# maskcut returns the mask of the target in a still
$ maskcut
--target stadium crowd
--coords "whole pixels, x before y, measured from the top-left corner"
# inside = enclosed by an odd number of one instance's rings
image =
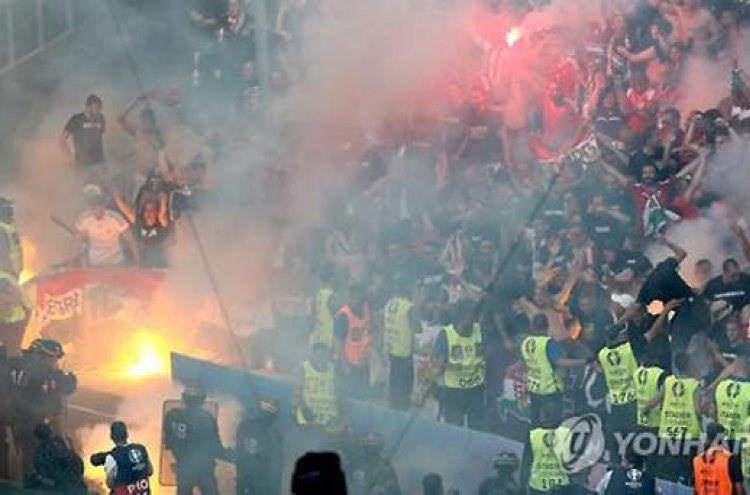
[[[505,452],[497,458],[498,476],[482,485],[481,494],[549,493],[583,493],[592,464],[575,470],[559,455],[572,419],[592,412],[602,419],[607,463],[615,467],[598,487],[603,493],[653,493],[653,477],[692,486],[702,494],[743,493],[750,459],[716,446],[705,450],[701,441],[722,436],[741,448],[750,432],[750,277],[730,253],[738,251],[750,262],[750,237],[735,199],[708,185],[708,178],[727,165],[720,148],[744,145],[750,125],[750,80],[741,68],[749,10],[740,1],[646,0],[597,5],[600,17],[577,47],[556,61],[520,126],[509,124],[512,103],[498,96],[496,52],[524,48],[503,39],[500,46],[478,33],[464,63],[444,74],[442,107],[395,112],[342,180],[330,181],[318,224],[288,230],[280,237],[276,270],[267,295],[267,319],[256,328],[279,372],[297,376],[293,413],[301,429],[321,429],[334,437],[347,428],[340,400],[347,396],[526,442],[522,461]],[[89,95],[83,112],[70,118],[60,138],[61,147],[88,175],[85,193],[89,207],[72,229],[85,247],[80,261],[89,267],[168,269],[168,247],[181,215],[210,194],[209,178],[223,158],[212,134],[185,126],[180,143],[163,133],[156,118],[162,106],[175,106],[180,98],[172,89],[143,93],[116,120],[135,144],[134,166],[123,173],[108,164],[101,141],[107,126],[101,97]],[[278,98],[305,78],[305,61],[300,54],[306,20],[325,14],[310,0],[282,2],[271,41],[273,95],[263,95],[256,68],[252,15],[247,4],[198,1],[190,13],[196,27],[215,39],[210,49],[195,53],[194,84],[225,95],[227,115],[251,128],[262,118],[262,100]],[[45,364],[58,360],[63,350],[44,339],[21,352],[22,327],[30,309],[17,286],[20,256],[10,203],[4,202],[3,278],[7,302],[2,327],[15,371],[39,357]],[[366,433],[353,452],[339,452],[353,493],[398,493],[397,467],[381,456],[382,437]],[[735,235],[720,269],[705,258],[685,267],[688,253],[673,241],[673,228],[710,216],[721,215]],[[716,77],[726,94],[711,106],[683,111],[688,62],[701,57],[727,69]],[[282,197],[297,168],[267,171],[277,193],[262,196],[279,228],[290,224]],[[617,441],[631,432],[685,445],[677,456],[634,452]],[[52,367],[55,380],[68,382],[61,388],[16,379],[8,386],[58,396],[75,390],[75,378]],[[522,15],[546,7],[535,2],[481,2],[488,15]],[[427,475],[423,493],[442,493],[440,477]],[[555,39],[555,29],[527,34],[535,44]],[[34,423],[50,423],[62,405],[57,399],[47,416],[34,416]],[[656,245],[672,254],[656,264],[649,255]],[[113,442],[127,445],[127,431],[113,425]],[[35,432],[42,446],[52,442],[52,433],[42,427]],[[31,451],[34,424],[18,433]],[[206,463],[237,455],[220,447]],[[185,468],[183,483],[201,485],[194,471]],[[520,438],[511,425],[519,422],[529,431]],[[713,467],[715,455],[726,460],[723,470]],[[714,480],[731,490],[711,492]]]

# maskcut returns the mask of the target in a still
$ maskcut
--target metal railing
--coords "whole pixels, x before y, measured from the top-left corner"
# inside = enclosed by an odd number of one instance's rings
[[[74,31],[74,0],[0,0],[0,75],[22,63],[51,45],[69,36]]]

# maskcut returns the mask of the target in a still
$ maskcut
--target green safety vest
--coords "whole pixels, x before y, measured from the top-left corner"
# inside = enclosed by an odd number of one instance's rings
[[[333,292],[330,288],[321,288],[317,294],[315,302],[315,326],[313,336],[313,343],[323,343],[332,348],[334,339],[334,322],[329,305]]]
[[[7,224],[0,221],[0,227],[6,239],[5,240],[8,250],[6,259],[2,261],[2,266],[0,266],[0,270],[8,270],[11,274],[15,276],[17,280],[23,268],[23,263],[22,248],[15,224]]]
[[[750,412],[750,383],[729,379],[720,382],[715,391],[715,397],[717,420],[725,429],[725,436],[730,439],[733,439],[736,433],[740,431],[743,422]]]
[[[746,479],[750,476],[750,417],[743,419],[741,423],[740,432],[736,435],[738,440],[741,442],[741,460],[743,473]]]
[[[635,389],[635,394],[638,410],[638,425],[653,428],[658,428],[661,416],[661,405],[656,406],[646,413],[644,411],[646,407],[659,393],[659,378],[666,372],[658,367],[652,367],[640,366],[633,372],[633,378]]]
[[[659,436],[663,438],[673,438],[696,439],[702,434],[701,424],[696,409],[695,395],[700,386],[700,382],[693,378],[681,378],[670,376],[664,381],[664,397],[659,428]]]
[[[445,367],[444,382],[445,387],[457,389],[468,389],[477,387],[484,384],[485,378],[486,363],[483,353],[482,337],[480,325],[475,323],[471,335],[466,337],[460,335],[451,324],[444,329],[447,340],[448,350],[448,360]]]
[[[406,358],[412,356],[413,344],[413,334],[409,316],[413,303],[403,298],[393,298],[385,305],[384,318],[384,328],[385,326],[384,340],[386,351],[391,355],[402,358]]]
[[[305,361],[302,366],[304,378],[303,389],[303,398],[305,405],[309,408],[313,415],[312,424],[321,425],[325,425],[332,419],[338,416],[338,407],[335,387],[334,366],[329,364],[328,369],[322,372],[315,369],[309,361]],[[297,415],[299,424],[305,424],[308,422],[301,413]]]
[[[613,348],[605,347],[599,352],[598,357],[599,362],[603,370],[609,393],[609,400],[612,405],[621,405],[632,403],[635,399],[635,388],[633,380],[633,374],[637,365],[630,343],[627,342]]]
[[[14,275],[2,272],[0,272],[0,280],[8,281],[20,294],[20,300],[13,307],[5,308],[0,307],[0,323],[16,323],[25,320],[28,312],[32,309],[32,303],[25,291],[19,285],[17,279]]]
[[[555,371],[547,356],[547,347],[551,339],[545,336],[529,336],[522,341],[521,348],[521,353],[527,369],[527,380],[529,392],[536,395],[550,395],[562,390],[562,382],[559,376]]]
[[[532,452],[532,464],[528,483],[529,487],[537,491],[549,491],[556,487],[569,485],[569,478],[562,468],[560,458],[558,454],[561,442],[567,438],[567,430],[563,428],[551,429],[537,428],[530,431],[530,444]]]

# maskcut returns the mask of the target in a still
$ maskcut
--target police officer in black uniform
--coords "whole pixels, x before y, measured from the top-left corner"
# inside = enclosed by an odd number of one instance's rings
[[[223,447],[220,437],[216,418],[203,408],[206,396],[204,391],[189,386],[184,392],[182,398],[185,406],[168,412],[164,421],[164,429],[165,447],[172,452],[176,462],[174,466],[177,479],[177,495],[192,495],[194,488],[199,488],[201,495],[218,495],[218,491],[215,470],[217,459],[231,461],[234,453]]]
[[[279,412],[279,405],[273,399],[262,399],[258,401],[257,411],[248,412],[239,425],[236,434],[236,464],[237,478],[236,483],[237,495],[275,495],[281,493],[282,465],[282,449],[281,434],[276,422]]]
[[[39,424],[49,424],[54,433],[60,431],[59,421],[63,411],[63,398],[75,392],[77,385],[77,380],[74,374],[65,372],[60,369],[59,362],[64,355],[63,348],[59,342],[46,339],[36,339],[21,355],[11,359],[9,366],[13,407],[13,428],[15,442],[21,453],[24,474],[30,472],[32,467],[32,456],[34,445],[34,428]]]
[[[349,478],[348,485],[351,495],[401,495],[398,479],[390,461],[381,455],[384,445],[384,441],[382,435],[375,433],[367,433],[360,440],[359,450],[346,470]]]
[[[479,495],[520,495],[524,493],[516,479],[516,473],[521,465],[518,456],[511,452],[501,452],[494,458],[494,467],[496,471],[496,475],[485,480],[480,486]]]
[[[72,447],[70,441],[54,434],[49,425],[40,423],[34,430],[34,435],[38,443],[33,456],[33,472],[28,474],[24,481],[24,487],[67,495],[86,495],[88,491],[83,477],[84,469],[83,461]]]
[[[104,467],[107,475],[107,485],[111,490],[111,495],[151,495],[149,478],[153,473],[153,468],[146,449],[143,445],[129,443],[127,427],[123,422],[118,421],[111,424],[110,431],[110,437],[115,445],[114,449],[106,456]]]

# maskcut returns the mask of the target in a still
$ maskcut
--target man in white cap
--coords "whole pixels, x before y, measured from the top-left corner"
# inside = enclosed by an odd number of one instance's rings
[[[115,268],[125,266],[125,256],[122,246],[121,240],[127,244],[133,256],[133,261],[137,266],[138,260],[138,251],[128,223],[119,213],[106,208],[106,198],[99,186],[93,185],[88,185],[83,189],[88,208],[81,216],[75,226],[78,235],[85,247],[85,260],[87,265],[93,267]]]

